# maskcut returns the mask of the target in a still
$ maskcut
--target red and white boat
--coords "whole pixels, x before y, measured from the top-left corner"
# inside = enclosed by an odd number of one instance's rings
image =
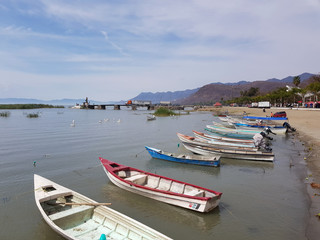
[[[112,182],[119,187],[137,194],[170,204],[201,212],[208,212],[217,207],[220,201],[222,193],[187,183],[151,173],[123,165],[104,159],[100,157],[99,159],[101,162],[107,175]]]

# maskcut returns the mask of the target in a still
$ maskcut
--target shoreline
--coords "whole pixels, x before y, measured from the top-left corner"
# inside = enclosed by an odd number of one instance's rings
[[[304,143],[306,156],[303,160],[306,164],[308,174],[302,180],[305,184],[305,191],[307,192],[309,200],[309,216],[308,223],[306,223],[306,233],[305,231],[306,238],[311,240],[320,238],[320,219],[314,215],[320,213],[320,189],[312,188],[310,184],[313,182],[320,184],[320,128],[318,120],[320,117],[320,109],[312,109],[298,108],[294,109],[286,108],[273,108],[267,109],[264,113],[261,108],[233,107],[229,107],[215,108],[211,107],[201,109],[201,111],[208,111],[220,113],[227,113],[237,115],[241,115],[245,111],[248,115],[259,116],[270,116],[271,112],[276,113],[274,112],[285,111],[287,114],[289,124],[296,129],[295,135],[300,141]]]

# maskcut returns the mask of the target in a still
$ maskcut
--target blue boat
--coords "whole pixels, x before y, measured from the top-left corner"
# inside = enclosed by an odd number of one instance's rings
[[[260,128],[270,127],[271,129],[276,128],[285,128],[285,127],[281,125],[277,126],[262,125],[254,124],[238,123],[232,123],[236,126],[243,127]]]
[[[151,157],[164,160],[182,163],[200,165],[218,167],[220,166],[220,160],[221,154],[214,154],[207,156],[196,155],[182,154],[178,154],[166,152],[163,151],[158,149],[146,146],[145,147],[147,151],[148,151],[151,156]]]
[[[244,116],[243,119],[254,119],[258,120],[256,119],[261,120],[273,120],[271,121],[276,120],[280,120],[284,121],[289,119],[285,117],[265,117],[249,116]]]

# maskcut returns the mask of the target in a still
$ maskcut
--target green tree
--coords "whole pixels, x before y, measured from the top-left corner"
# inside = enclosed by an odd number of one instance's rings
[[[297,88],[301,82],[300,76],[295,76],[293,79],[293,83]]]

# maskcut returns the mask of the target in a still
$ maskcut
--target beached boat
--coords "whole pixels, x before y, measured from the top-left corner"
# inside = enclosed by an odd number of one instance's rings
[[[279,121],[285,121],[289,119],[286,117],[266,117],[250,116],[244,116],[243,119],[247,119],[252,120],[252,119],[257,120],[264,120]]]
[[[183,142],[191,143],[194,144],[202,146],[213,147],[224,149],[241,149],[249,151],[256,151],[258,150],[255,146],[254,144],[243,144],[239,142],[229,142],[207,141],[202,141],[190,136],[179,133],[177,133],[178,138]]]
[[[207,155],[220,153],[222,158],[228,158],[245,160],[256,161],[269,161],[273,162],[274,160],[274,154],[271,152],[253,151],[230,149],[223,149],[214,147],[198,146],[200,145],[184,142],[183,143],[184,147],[194,153],[203,155]]]
[[[221,155],[219,154],[214,155],[210,156],[193,155],[187,154],[179,154],[167,152],[154,148],[146,146],[145,147],[147,151],[148,151],[151,156],[151,157],[175,162],[191,164],[208,166],[219,167],[220,165],[220,159]]]
[[[276,130],[274,129],[284,129],[284,133],[286,131],[285,127],[281,126],[274,125],[272,124],[268,125],[268,124],[250,123],[252,124],[246,123],[234,122],[233,125],[235,125],[237,127],[245,127],[249,129],[255,129],[253,128],[264,129],[265,127],[269,127],[272,131],[278,131]]]
[[[213,125],[207,125],[206,127],[206,131],[207,129],[210,131],[217,133],[221,135],[232,137],[241,138],[252,138],[255,134],[259,133],[265,129],[267,129],[268,128],[260,129],[250,129],[238,128],[232,129],[234,128],[229,128],[221,126]],[[273,128],[272,130],[269,128],[274,134],[284,134],[288,131],[287,130],[286,128]]]
[[[187,183],[151,173],[123,165],[104,159],[100,157],[101,164],[102,164],[107,175],[112,182],[119,187],[137,194],[170,204],[200,212],[208,212],[217,207],[220,201],[222,193]]]
[[[234,138],[222,137],[221,135],[212,133],[208,134],[192,130],[196,138],[200,139],[201,138],[209,141],[216,140],[227,142],[237,142],[250,144],[254,144],[254,141],[250,139],[240,139]]]
[[[253,131],[245,131],[236,129],[228,128],[223,127],[214,125],[206,125],[206,126],[205,130],[208,131],[219,134],[219,135],[228,136],[226,137],[241,138],[252,139],[255,134],[259,132],[258,131],[252,132]]]
[[[108,203],[98,203],[91,199],[76,192],[38,175],[34,175],[34,188],[36,205],[39,209],[42,216],[49,226],[55,231],[67,239],[84,239],[88,240],[109,239],[164,239],[169,240],[170,238],[143,224],[112,209],[105,206]]]

